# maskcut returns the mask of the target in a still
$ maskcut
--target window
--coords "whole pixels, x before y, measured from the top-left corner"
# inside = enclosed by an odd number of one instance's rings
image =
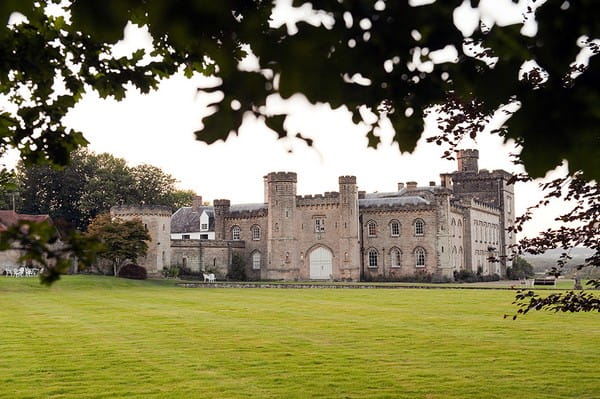
[[[377,231],[376,227],[376,223],[373,221],[369,221],[367,224],[367,232],[369,237],[376,237]]]
[[[451,233],[454,238],[456,235],[456,221],[453,217],[452,219],[451,226]]]
[[[422,248],[416,248],[415,251],[415,261],[416,267],[425,267],[425,250]]]
[[[377,267],[378,265],[378,253],[376,249],[373,248],[368,251],[368,257],[369,267]]]
[[[391,267],[400,267],[401,265],[401,252],[398,248],[394,248],[390,251],[391,263]]]
[[[422,219],[418,219],[414,222],[415,230],[415,235],[418,236],[423,236],[424,234],[424,223]]]
[[[261,239],[261,230],[259,226],[258,225],[254,225],[251,229],[252,233],[252,240],[253,240],[257,241]]]
[[[394,220],[390,223],[390,232],[392,237],[396,237],[400,236],[400,224],[398,221]]]
[[[208,224],[206,223],[202,223],[201,226],[201,230],[204,231],[208,230]]]
[[[252,255],[252,269],[255,270],[259,270],[261,265],[261,254],[259,251],[255,251]]]
[[[239,226],[233,226],[231,230],[232,235],[232,240],[240,240],[241,236],[241,231]]]
[[[458,237],[461,238],[462,236],[462,221],[459,219],[457,223],[458,229]]]
[[[314,219],[315,227],[315,232],[324,232],[325,230],[325,219],[323,218],[316,218]]]
[[[184,257],[182,259],[182,267],[185,268],[187,267],[187,259],[188,258]]]
[[[200,237],[201,241],[203,239],[208,239],[208,234],[201,234]]]
[[[190,235],[188,234],[183,234],[182,237],[182,239],[190,239]]]

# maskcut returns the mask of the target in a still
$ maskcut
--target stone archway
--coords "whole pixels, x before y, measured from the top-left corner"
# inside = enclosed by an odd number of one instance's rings
[[[332,272],[333,254],[327,247],[320,246],[311,251],[309,258],[310,268],[310,279],[315,280],[328,280],[331,278]]]

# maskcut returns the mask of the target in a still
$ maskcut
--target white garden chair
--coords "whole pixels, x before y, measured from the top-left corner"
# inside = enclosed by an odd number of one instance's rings
[[[215,282],[216,280],[215,274],[214,273],[210,273],[208,276],[209,283],[210,282]]]
[[[25,268],[23,267],[19,267],[21,268],[15,269],[14,277],[23,277],[25,274]]]

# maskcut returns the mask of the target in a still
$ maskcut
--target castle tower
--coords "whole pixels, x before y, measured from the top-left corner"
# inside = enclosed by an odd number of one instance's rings
[[[355,176],[339,176],[340,205],[339,222],[340,233],[339,243],[341,263],[340,266],[340,278],[347,280],[352,280],[356,281],[360,280],[360,263],[359,222],[358,192]]]
[[[443,188],[435,191],[434,196],[436,203],[436,208],[437,230],[436,234],[437,268],[437,274],[443,277],[453,278],[453,271],[451,257],[451,250],[450,213],[450,189]]]
[[[297,225],[296,216],[296,192],[297,174],[293,172],[272,172],[267,175],[268,214],[267,221],[267,232],[268,236],[267,251],[269,255],[266,278],[271,279],[285,278],[290,279],[297,278],[290,269],[298,262],[297,253],[295,231]]]
[[[500,272],[502,276],[506,276],[506,268],[511,266],[512,246],[516,242],[514,233],[507,230],[514,225],[515,216],[514,211],[514,186],[511,181],[512,175],[504,170],[495,170],[491,172],[484,170],[479,170],[477,164],[479,155],[478,150],[472,149],[458,150],[457,165],[459,170],[451,174],[452,187],[454,196],[468,204],[473,199],[500,210],[500,219],[498,229],[499,233],[498,254],[500,258],[501,268]]]
[[[170,267],[171,257],[170,240],[171,224],[171,211],[169,207],[163,206],[125,206],[113,206],[110,210],[111,217],[126,220],[133,220],[138,219],[143,223],[150,236],[151,240],[147,242],[148,248],[146,257],[137,259],[137,263],[146,268],[149,275],[157,275],[165,268]]]
[[[474,149],[467,149],[463,150],[459,150],[457,153],[458,172],[469,172],[476,173],[479,171],[478,166],[478,162],[479,154],[478,150]]]
[[[215,222],[215,240],[226,240],[230,238],[225,230],[225,218],[229,213],[230,204],[230,200],[226,199],[215,199],[213,203]]]

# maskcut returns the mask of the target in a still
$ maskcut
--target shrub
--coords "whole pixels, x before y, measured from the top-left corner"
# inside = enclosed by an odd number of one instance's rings
[[[467,283],[482,282],[499,281],[501,277],[497,274],[489,275],[484,275],[478,270],[477,274],[467,270],[461,270],[459,271],[454,271],[454,280],[457,282],[463,282]]]
[[[171,265],[171,266],[162,270],[162,273],[163,277],[168,278],[177,278],[180,274],[181,270],[180,266],[176,265]]]
[[[147,270],[143,267],[133,264],[128,264],[120,268],[118,276],[123,278],[134,279],[142,280],[147,279]]]

